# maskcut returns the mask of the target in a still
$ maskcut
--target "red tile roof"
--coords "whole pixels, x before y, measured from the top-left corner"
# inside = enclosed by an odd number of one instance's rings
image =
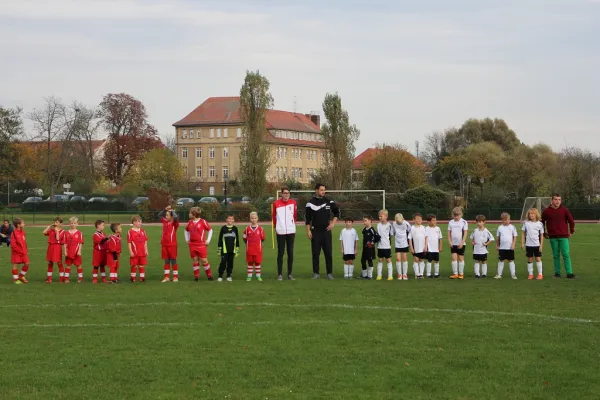
[[[36,148],[43,147],[47,146],[47,141],[40,141],[36,140],[34,141],[30,141],[22,142]],[[94,152],[104,144],[105,140],[103,139],[101,140],[93,140],[91,141],[92,147],[92,151]],[[60,141],[51,141],[50,144],[52,148],[58,148],[61,146],[62,142]]]
[[[240,108],[240,97],[211,97],[178,122],[173,123],[174,127],[185,126],[222,125],[236,125],[242,123]],[[276,110],[268,110],[266,115],[267,129],[285,130],[292,131],[314,133],[321,133],[320,127],[313,123],[310,118],[303,114]]]
[[[376,155],[378,150],[375,148],[368,148],[356,157],[353,161],[353,169],[361,169],[364,163],[371,160]]]

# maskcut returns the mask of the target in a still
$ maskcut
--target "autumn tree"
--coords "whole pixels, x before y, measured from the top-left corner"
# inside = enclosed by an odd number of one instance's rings
[[[321,130],[327,149],[323,170],[331,189],[344,189],[350,187],[351,179],[352,163],[355,151],[355,143],[358,139],[360,135],[359,129],[354,125],[350,124],[348,112],[342,108],[341,98],[337,93],[333,94],[327,93],[322,105],[325,117],[327,121],[323,126]]]
[[[260,74],[259,71],[253,72],[247,71],[243,86],[240,91],[240,100],[241,116],[244,123],[240,155],[240,166],[239,179],[244,190],[251,198],[259,198],[263,196],[267,185],[266,176],[268,169],[272,163],[270,147],[265,144],[266,124],[266,116],[267,110],[273,107],[273,98],[269,90],[270,85],[268,79]]]
[[[13,109],[0,107],[0,161],[0,179],[9,180],[14,177],[16,171],[17,173],[18,153],[15,147],[15,141],[23,132],[23,125],[21,115],[21,108],[15,108]]]
[[[94,148],[94,141],[98,139],[100,134],[102,121],[100,120],[98,111],[97,109],[88,107],[80,103],[76,102],[70,108],[78,110],[78,117],[74,126],[74,153],[72,157],[73,162],[78,166],[78,174],[79,178],[91,181],[96,181],[97,175]]]
[[[142,102],[132,96],[124,93],[114,94],[110,93],[105,95],[99,107],[99,116],[108,135],[107,142],[105,147],[103,163],[107,177],[118,184],[122,182],[131,165],[141,157],[144,152],[156,148],[162,147],[155,128],[147,122],[147,111]]]
[[[496,118],[496,119],[487,118],[482,120],[472,119],[467,120],[459,129],[451,130],[446,133],[445,142],[450,153],[463,149],[471,145],[483,142],[493,142],[499,145],[505,151],[509,151],[517,147],[520,143],[514,131],[510,129],[504,120]]]
[[[181,164],[177,159],[176,155],[171,152],[167,149],[154,149],[143,154],[140,159],[135,162],[128,171],[124,179],[125,184],[139,192],[145,192],[152,188],[157,188],[170,191],[175,191],[183,189],[186,185],[186,182],[183,168]]]
[[[396,144],[383,144],[377,146],[373,156],[363,162],[363,187],[367,189],[383,189],[390,193],[403,192],[423,184],[425,181],[425,169],[422,162],[406,150],[403,146]]]

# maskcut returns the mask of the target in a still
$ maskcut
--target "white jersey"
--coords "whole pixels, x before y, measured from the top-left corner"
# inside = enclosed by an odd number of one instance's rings
[[[518,233],[515,227],[511,224],[507,225],[508,226],[503,225],[499,226],[497,231],[498,243],[497,245],[499,250],[511,250],[512,246],[513,238],[517,237]]]
[[[343,254],[348,255],[355,255],[355,250],[356,242],[360,240],[356,230],[353,228],[349,229],[345,228],[340,232],[340,240],[342,243]]]
[[[433,227],[427,227],[425,228],[428,241],[428,253],[439,253],[439,240],[443,238],[441,229],[437,226]]]
[[[452,245],[457,246],[463,243],[463,235],[465,231],[468,231],[468,225],[467,221],[461,218],[459,221],[451,220],[448,224],[448,230]]]
[[[394,232],[393,232],[391,223],[387,222],[386,224],[378,223],[377,230],[381,238],[378,244],[378,249],[391,249],[390,240],[390,236],[393,236]]]
[[[534,222],[532,221],[526,221],[523,225],[522,230],[524,233],[526,241],[525,245],[528,247],[540,247],[540,235],[544,233],[544,228],[543,224],[539,221]]]
[[[421,253],[425,252],[426,246],[427,235],[425,227],[422,225],[418,226],[414,225],[411,228],[409,235],[409,239],[412,240],[413,245],[413,249],[415,253]]]
[[[394,221],[392,224],[393,235],[395,236],[395,247],[399,249],[409,247],[408,238],[411,228],[410,224],[405,220],[400,224]]]
[[[472,233],[470,237],[474,243],[474,247],[473,254],[488,254],[488,250],[485,244],[490,241],[494,241],[494,238],[487,228],[481,230],[477,227]]]

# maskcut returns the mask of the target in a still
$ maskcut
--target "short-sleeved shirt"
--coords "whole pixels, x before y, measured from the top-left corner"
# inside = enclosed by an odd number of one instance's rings
[[[544,228],[543,224],[539,221],[534,222],[532,221],[526,221],[523,225],[522,230],[524,233],[526,241],[526,247],[540,247],[540,235],[544,233]]]
[[[343,252],[346,255],[351,255],[355,254],[355,248],[356,244],[359,240],[358,234],[354,228],[349,229],[343,228],[340,234],[340,241],[342,242]]]
[[[246,243],[246,255],[251,256],[257,256],[262,255],[262,243],[265,239],[265,232],[261,226],[248,226],[245,230],[243,234],[243,238]]]
[[[448,230],[452,245],[457,246],[463,243],[463,235],[465,231],[468,231],[468,225],[467,221],[461,218],[459,221],[451,220],[448,224]]]
[[[394,234],[391,223],[388,222],[384,224],[380,222],[377,226],[377,231],[381,238],[378,244],[378,249],[391,249],[390,240],[390,236]]]
[[[67,253],[67,257],[73,259],[77,256],[84,243],[84,239],[82,233],[78,230],[74,230],[72,233],[70,230],[65,232],[65,241]]]
[[[427,227],[425,228],[428,241],[428,253],[439,253],[439,240],[443,238],[441,229],[437,226],[433,227]]]
[[[212,230],[208,222],[201,218],[195,221],[190,219],[186,227],[186,231],[189,236],[189,246],[199,246],[201,247],[206,246],[205,237],[206,233]]]
[[[392,224],[393,235],[395,236],[395,248],[404,248],[409,247],[408,240],[408,236],[410,232],[411,228],[410,224],[406,221],[404,221],[400,224],[394,221]]]
[[[426,244],[426,240],[427,236],[425,227],[422,225],[419,226],[413,225],[410,230],[409,237],[413,244],[413,249],[416,254],[425,252]]]
[[[475,243],[474,246],[473,254],[488,254],[488,250],[485,244],[490,241],[494,241],[494,238],[487,228],[481,230],[477,227],[472,233],[470,237],[473,242]]]
[[[136,230],[134,229],[129,229],[127,236],[127,240],[130,245],[131,243],[132,252],[131,257],[142,257],[147,256],[145,246],[148,239],[147,235],[143,229]]]
[[[498,248],[500,250],[511,250],[513,241],[513,238],[517,237],[518,233],[515,227],[511,224],[507,225],[502,225],[497,228]]]

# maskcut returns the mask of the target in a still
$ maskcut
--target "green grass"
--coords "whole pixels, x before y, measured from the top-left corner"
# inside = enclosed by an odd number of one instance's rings
[[[527,281],[524,254],[518,250],[517,269],[520,280],[472,280],[472,262],[467,252],[467,280],[383,281],[312,281],[308,239],[301,233],[297,240],[295,282],[277,282],[274,250],[265,250],[264,283],[246,282],[243,257],[237,258],[233,283],[194,283],[186,249],[180,246],[181,283],[161,284],[159,228],[149,227],[151,257],[147,284],[95,285],[90,284],[90,228],[82,228],[88,241],[84,250],[86,282],[80,285],[45,285],[45,241],[40,228],[27,228],[32,264],[28,285],[12,285],[6,247],[0,250],[2,273],[0,279],[0,399],[367,399],[597,399],[600,395],[600,382],[597,377],[600,328],[600,298],[594,274],[598,261],[597,238],[600,233],[599,225],[579,225],[572,249],[575,270],[580,281],[553,280],[549,246],[544,250],[545,281]],[[441,263],[444,277],[450,274],[449,255],[446,250]],[[342,262],[336,255],[334,268],[338,277],[342,277]],[[215,270],[217,259],[213,240],[210,257]],[[490,274],[495,271],[495,256],[490,257]],[[123,267],[121,279],[127,280],[127,269]]]

